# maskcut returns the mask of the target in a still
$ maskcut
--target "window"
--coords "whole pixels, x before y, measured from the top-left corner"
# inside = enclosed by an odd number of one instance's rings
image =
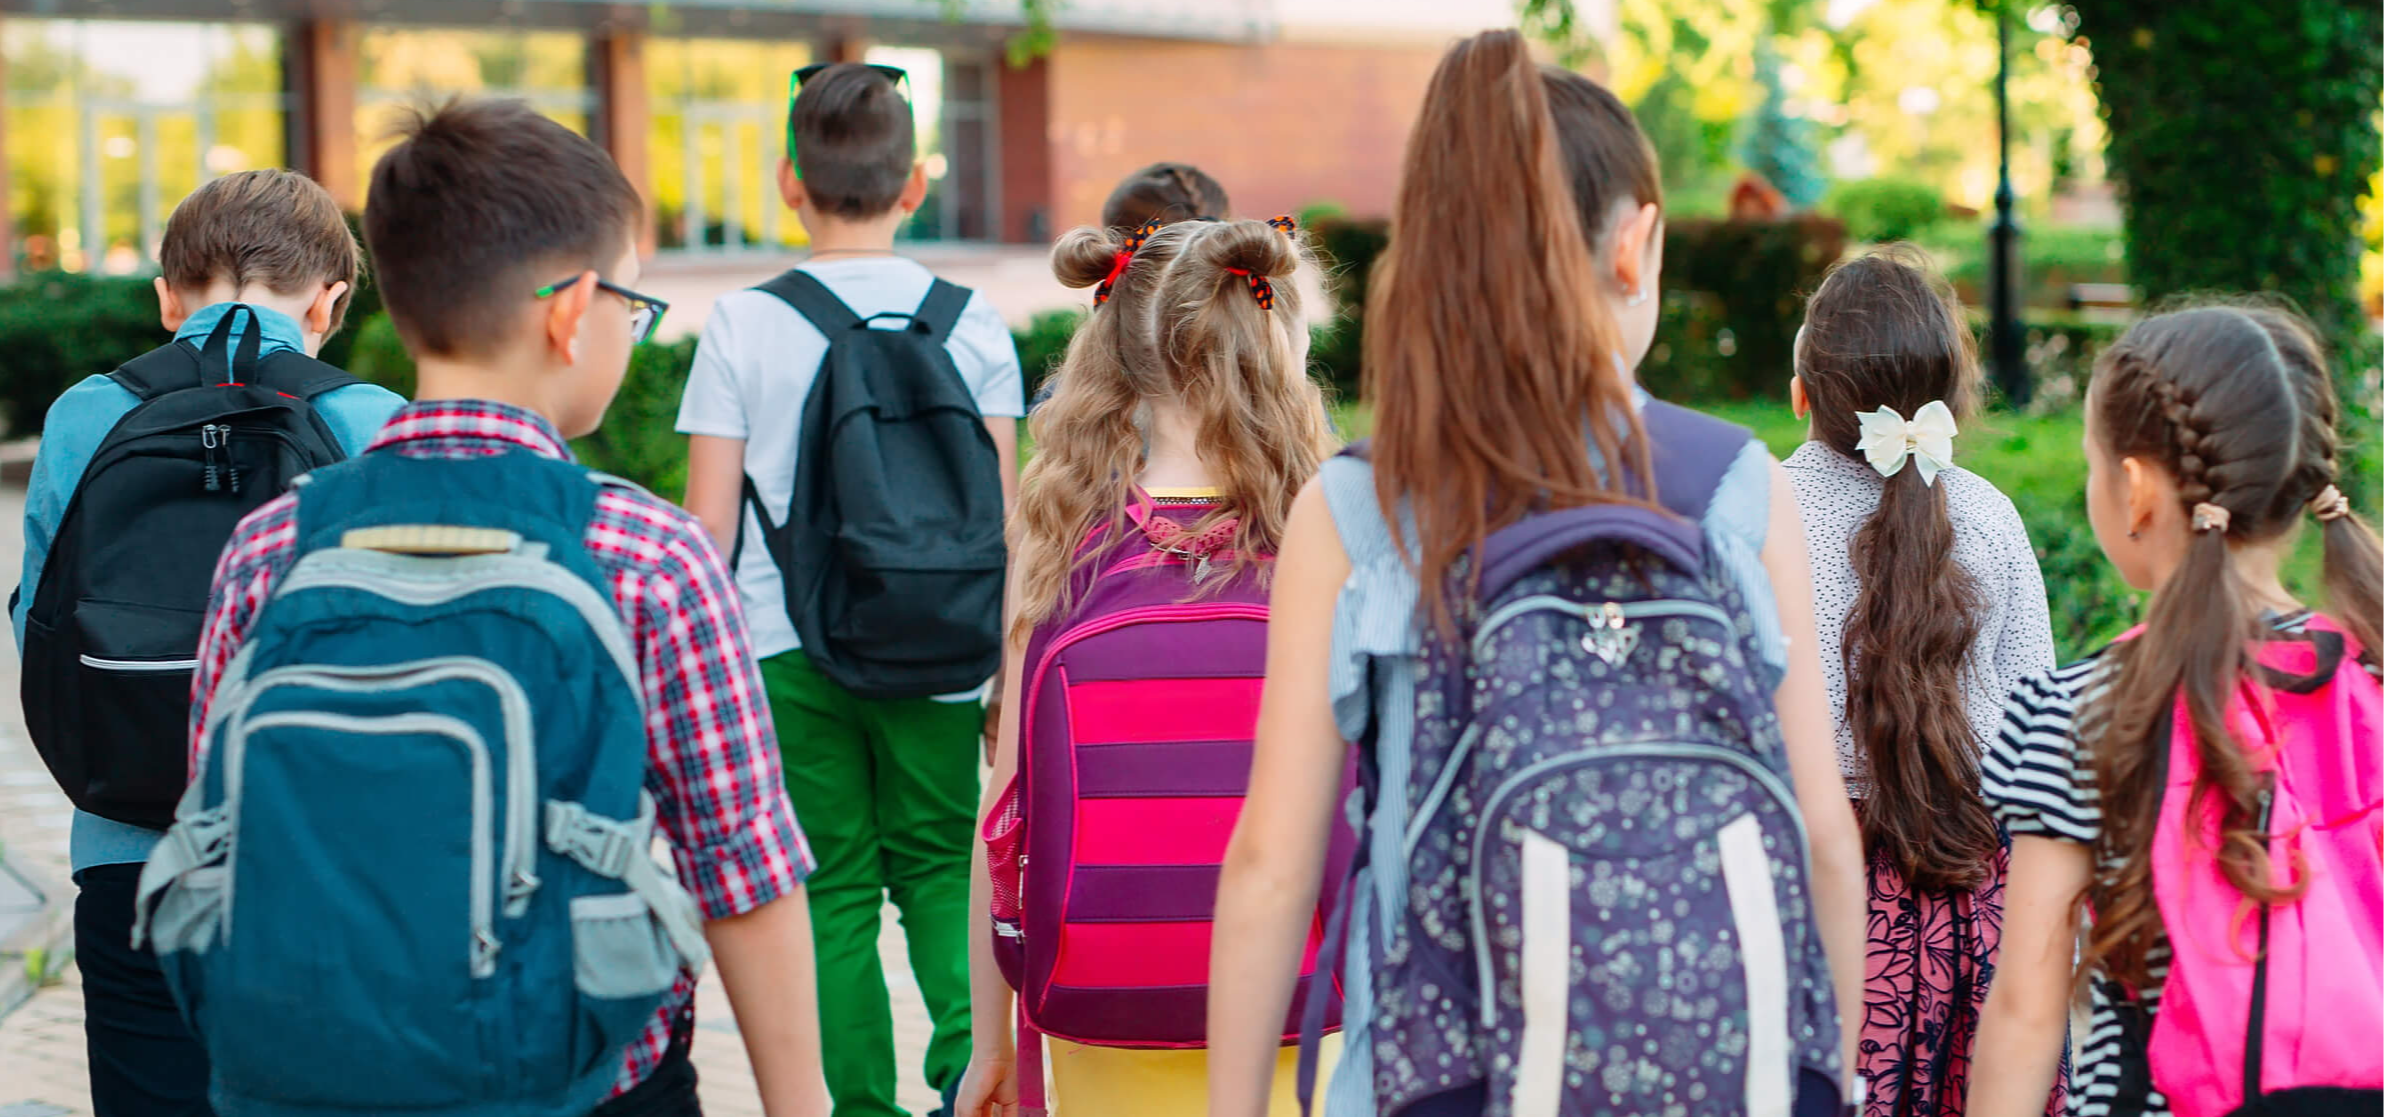
[[[572,32],[367,28],[359,33],[357,117],[360,182],[369,183],[372,166],[393,144],[393,109],[440,100],[458,94],[522,97],[542,114],[586,135],[596,99],[587,79],[587,39]]]
[[[154,258],[165,221],[182,198],[205,181],[240,170],[283,165],[285,137],[281,46],[275,29],[260,25],[10,19],[0,26],[0,49],[6,56],[5,128],[9,163],[9,204],[20,268],[133,273]]]
[[[649,156],[653,180],[647,187],[655,205],[658,245],[665,249],[712,250],[777,249],[807,243],[796,216],[783,205],[777,186],[777,167],[784,157],[787,85],[793,71],[811,62],[815,54],[807,43],[656,38],[646,46],[646,69],[650,111]]]
[[[868,62],[899,66],[909,72],[909,91],[918,125],[918,153],[928,177],[929,192],[902,235],[911,240],[993,240],[991,155],[995,112],[993,97],[994,72],[985,60],[924,48],[872,47],[865,53]]]

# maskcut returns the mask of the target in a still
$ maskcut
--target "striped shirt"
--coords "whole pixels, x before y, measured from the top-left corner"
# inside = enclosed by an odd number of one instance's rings
[[[645,492],[610,488],[601,494],[584,539],[635,647],[649,714],[647,787],[656,800],[658,822],[673,851],[678,878],[710,921],[749,912],[795,890],[815,865],[786,795],[771,721],[736,592],[712,540],[690,515]],[[262,505],[237,527],[217,569],[194,677],[191,756],[193,773],[208,742],[201,731],[217,681],[279,581],[299,558],[295,493]],[[570,449],[547,421],[530,412],[490,401],[410,403],[395,415],[366,452],[437,458],[465,458],[522,450],[569,461]],[[662,1009],[624,1055],[615,1097],[644,1080],[661,1064],[676,1032],[691,1024],[694,975],[683,973]]]
[[[2092,712],[2110,686],[2118,662],[2106,648],[2076,663],[2023,678],[2007,698],[2001,732],[1982,757],[1981,791],[2011,835],[2044,837],[2092,846],[2101,831],[2101,815],[2091,758],[2080,741],[2080,711]],[[2090,1023],[2074,1068],[2066,1108],[2071,1117],[2109,1117],[2124,1085],[2147,1082],[2141,1050],[2134,1049],[2123,1029],[2122,990],[2098,973],[2090,981]],[[2156,944],[2147,957],[2150,980],[2139,1001],[2149,1022],[2170,962],[2166,944]],[[2168,1102],[2146,1085],[2144,1117],[2168,1117]]]

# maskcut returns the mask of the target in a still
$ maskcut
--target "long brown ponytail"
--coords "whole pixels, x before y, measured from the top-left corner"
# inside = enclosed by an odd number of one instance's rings
[[[1377,265],[1366,315],[1364,391],[1376,413],[1373,458],[1379,501],[1396,523],[1403,503],[1413,518],[1422,601],[1437,619],[1448,621],[1445,576],[1459,556],[1535,508],[1644,500],[1631,492],[1633,479],[1650,477],[1647,448],[1618,356],[1619,336],[1594,277],[1590,250],[1561,155],[1541,72],[1517,31],[1486,32],[1452,47],[1431,78],[1406,154],[1391,243]]]
[[[2267,844],[2255,826],[2260,782],[2226,724],[2225,713],[2247,671],[2259,621],[2229,553],[2229,543],[2273,540],[2297,523],[2308,495],[2295,496],[2303,471],[2304,395],[2290,360],[2254,310],[2211,305],[2142,320],[2101,356],[2089,398],[2095,436],[2113,461],[2132,458],[2167,471],[2176,480],[2183,512],[2207,503],[2225,511],[2225,527],[2195,531],[2183,560],[2153,595],[2140,637],[2115,646],[2119,677],[2081,725],[2092,759],[2102,818],[2088,898],[2096,913],[2086,953],[2106,974],[2140,987],[2149,981],[2147,959],[2164,934],[2151,883],[2151,846],[2159,809],[2169,716],[2182,694],[2201,769],[2189,799],[2189,817],[2199,817],[2216,798],[2220,823],[2219,867],[2234,888],[2259,903],[2293,895],[2271,883]]]
[[[1917,890],[1971,889],[1983,881],[1999,841],[1996,825],[1978,790],[1980,746],[1965,713],[1964,680],[1980,627],[1981,591],[1969,573],[1954,561],[1955,538],[1943,479],[1928,485],[1910,462],[1884,483],[1879,503],[1851,542],[1849,558],[1861,584],[1840,642],[1847,681],[1846,718],[1865,763],[1870,792],[1860,815],[1866,852],[1887,857]],[[1979,374],[1972,338],[1946,288],[1917,251],[1897,247],[1850,260],[1831,271],[1810,301],[1796,359],[1818,437],[1830,448],[1861,462],[1859,413],[1886,407],[1909,419],[1930,401],[1943,401],[1961,422],[1972,411]]]

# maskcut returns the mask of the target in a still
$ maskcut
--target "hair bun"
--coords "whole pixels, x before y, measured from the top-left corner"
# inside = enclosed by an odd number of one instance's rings
[[[1055,245],[1051,257],[1053,273],[1060,282],[1073,290],[1095,286],[1108,277],[1124,242],[1110,231],[1090,226],[1080,226],[1063,235]]]
[[[1195,257],[1204,264],[1221,269],[1247,273],[1252,276],[1271,279],[1289,276],[1297,269],[1301,258],[1296,235],[1262,221],[1242,220],[1207,224],[1194,249]]]

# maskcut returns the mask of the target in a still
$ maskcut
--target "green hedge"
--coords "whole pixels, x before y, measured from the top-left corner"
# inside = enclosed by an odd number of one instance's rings
[[[157,298],[149,280],[53,272],[30,276],[0,290],[0,372],[0,405],[12,438],[40,433],[49,405],[68,388],[93,375],[107,374],[127,361],[172,339],[162,326]]]
[[[1923,181],[1885,177],[1838,182],[1831,187],[1819,208],[1844,222],[1847,235],[1855,240],[1876,242],[1911,239],[1943,219],[1947,208],[1941,192]]]
[[[2072,285],[2085,283],[2124,284],[2129,282],[2122,237],[2116,230],[2060,225],[2024,226],[2021,241],[2020,293],[2024,306],[2051,309],[2067,308]],[[1988,243],[1989,229],[1985,223],[1943,222],[1916,235],[1914,243],[1925,250],[1967,305],[1985,306],[1989,295]]]
[[[1834,218],[1800,215],[1778,222],[1681,218],[1667,222],[1662,304],[1655,342],[1641,372],[1652,390],[1674,399],[1721,400],[1772,398],[1784,389],[1804,298],[1846,250],[1846,227]]]

